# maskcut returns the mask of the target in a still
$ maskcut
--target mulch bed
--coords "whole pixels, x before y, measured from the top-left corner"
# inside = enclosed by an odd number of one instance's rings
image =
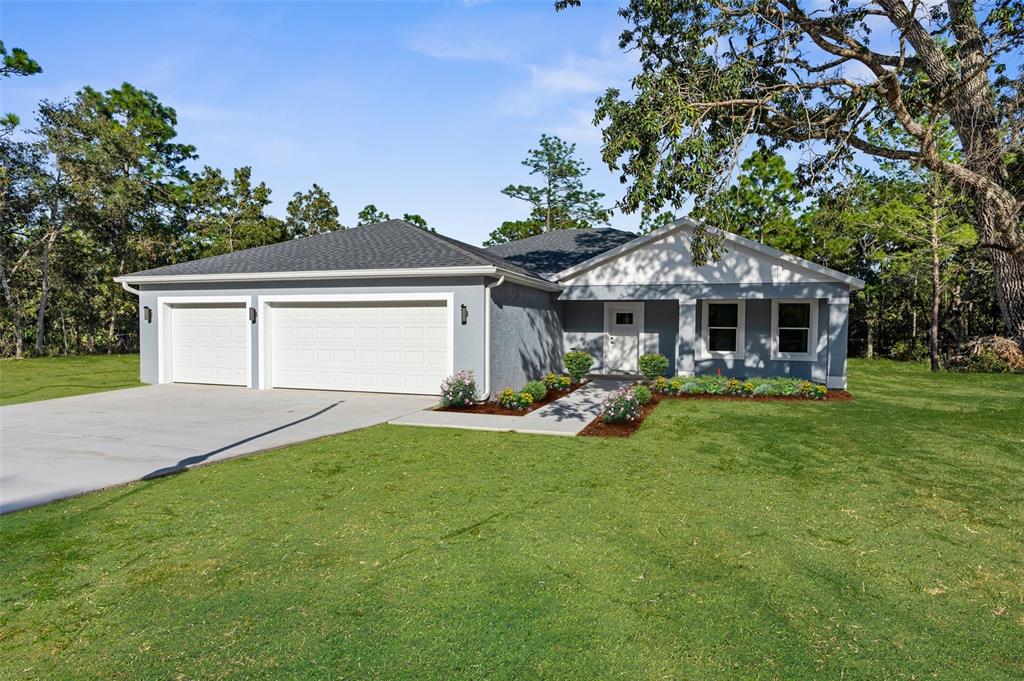
[[[582,436],[603,437],[628,437],[635,433],[653,410],[662,400],[716,400],[739,401],[790,401],[813,402],[846,401],[853,399],[853,395],[845,390],[829,390],[825,400],[812,400],[796,396],[745,396],[694,394],[671,395],[653,394],[650,402],[641,408],[640,416],[636,421],[621,423],[605,423],[599,415],[578,434]]]
[[[565,397],[586,384],[584,383],[572,385],[568,390],[559,391],[549,390],[544,399],[534,402],[526,409],[518,410],[507,409],[492,401],[475,404],[466,408],[443,407],[437,407],[435,411],[470,413],[494,415],[523,416],[560,398]]]

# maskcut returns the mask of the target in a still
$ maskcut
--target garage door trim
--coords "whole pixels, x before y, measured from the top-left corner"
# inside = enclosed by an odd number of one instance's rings
[[[271,306],[276,303],[383,303],[406,302],[441,301],[445,303],[446,312],[447,354],[447,375],[454,375],[454,292],[438,292],[341,294],[291,294],[258,296],[257,305],[260,312],[259,317],[258,341],[259,389],[268,389],[272,387],[270,360],[266,348],[271,338]]]
[[[201,304],[241,304],[247,308],[251,302],[251,297],[246,295],[237,295],[233,296],[157,296],[158,350],[158,383],[163,384],[173,382],[171,349],[172,343],[171,336],[173,332],[171,307],[178,305]],[[246,387],[253,388],[252,371],[252,333],[247,329],[246,336],[246,366],[248,366]]]

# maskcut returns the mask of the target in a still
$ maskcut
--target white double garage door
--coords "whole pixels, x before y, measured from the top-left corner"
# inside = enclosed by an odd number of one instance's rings
[[[255,386],[262,388],[290,388],[428,394],[438,394],[440,383],[452,370],[452,318],[450,297],[444,299],[400,300],[294,301],[263,299],[258,302],[255,337],[248,302],[191,302],[167,305],[164,322],[169,324],[170,355],[170,381]],[[258,367],[258,380],[253,381],[253,366]]]

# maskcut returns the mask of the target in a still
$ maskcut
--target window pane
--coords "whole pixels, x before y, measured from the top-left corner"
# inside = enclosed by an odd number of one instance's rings
[[[778,308],[778,327],[791,327],[810,328],[810,303],[779,303]]]
[[[738,304],[734,303],[709,303],[708,308],[708,314],[709,318],[708,323],[709,327],[738,327]]]
[[[736,352],[736,343],[737,333],[735,329],[709,329],[709,339],[708,337],[709,350],[713,352]]]
[[[778,351],[784,353],[808,353],[808,331],[804,329],[779,329]]]
[[[615,319],[615,323],[619,325],[631,325],[634,323],[633,320],[634,315],[631,313],[617,312]]]

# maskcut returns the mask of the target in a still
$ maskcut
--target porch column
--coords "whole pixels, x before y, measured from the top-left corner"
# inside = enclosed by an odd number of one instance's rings
[[[678,375],[692,376],[695,372],[695,358],[697,338],[697,301],[693,299],[679,299],[679,314],[676,361],[676,371]]]
[[[828,356],[826,386],[830,389],[845,389],[847,385],[848,320],[849,316],[849,296],[831,297],[828,302]]]

